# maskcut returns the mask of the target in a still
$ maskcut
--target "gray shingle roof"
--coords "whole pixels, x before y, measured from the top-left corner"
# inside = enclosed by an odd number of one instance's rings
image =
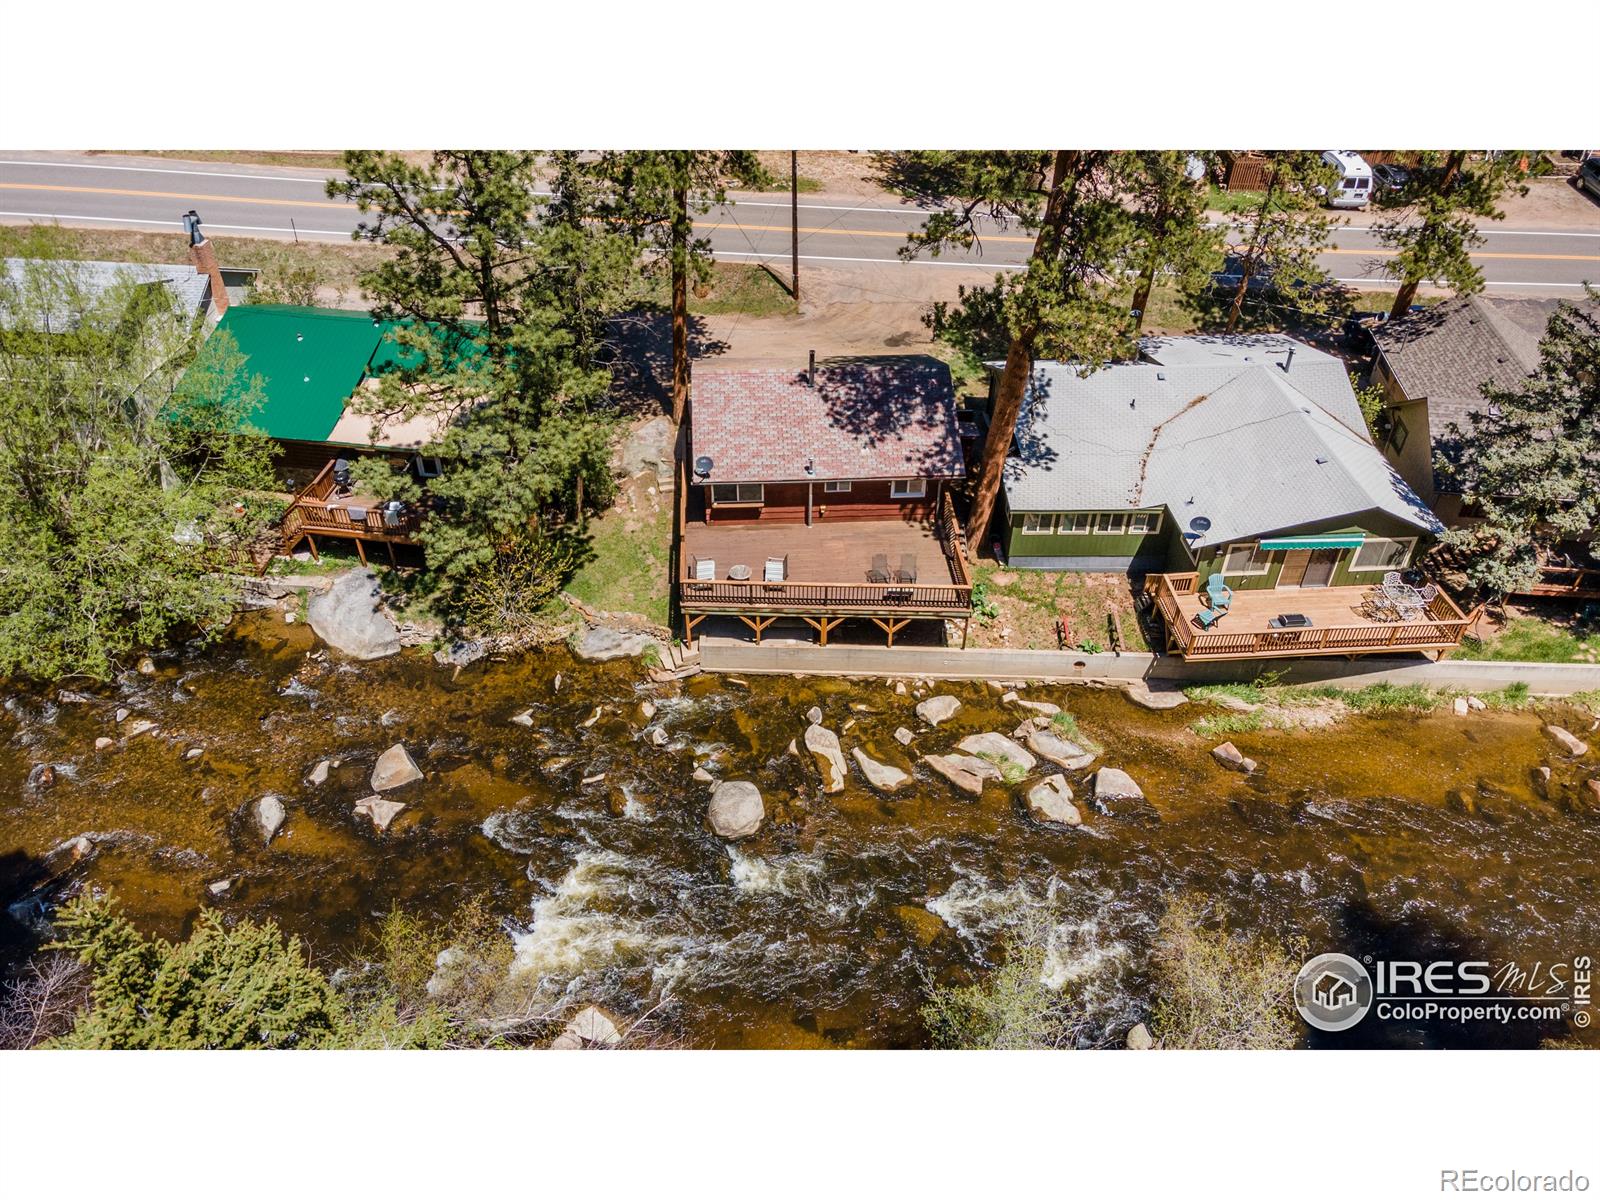
[[[711,483],[959,477],[964,474],[949,367],[927,356],[872,356],[819,363],[816,389],[809,386],[803,370],[780,368],[733,371],[700,370],[694,374],[690,433],[693,455],[712,459]],[[814,465],[811,475],[804,470],[808,460]]]
[[[27,280],[29,265],[42,261],[68,278],[84,300],[91,303],[120,283],[161,284],[172,294],[180,312],[187,316],[197,315],[208,302],[210,281],[191,264],[144,264],[101,261],[41,260],[9,258],[0,261],[0,271],[12,284],[21,285]],[[82,315],[69,310],[70,306],[57,302],[48,316],[52,326],[70,327]],[[7,321],[6,314],[0,310],[0,321]]]
[[[1005,487],[1008,503],[1015,512],[1167,507],[1187,532],[1197,516],[1211,524],[1192,544],[1204,547],[1377,509],[1431,533],[1444,528],[1371,443],[1362,427],[1355,429],[1303,390],[1292,369],[1242,359],[1237,362],[1118,364],[1081,378],[1070,364],[1037,363],[1025,414],[1019,423],[1018,450],[1007,464]],[[1334,408],[1360,412],[1352,396]]]
[[[1428,401],[1428,434],[1432,448],[1452,460],[1459,453],[1459,437],[1451,427],[1470,432],[1471,414],[1487,408],[1480,388],[1486,383],[1513,389],[1537,367],[1544,328],[1559,301],[1522,299],[1505,300],[1474,296],[1452,299],[1377,327],[1374,334],[1389,369],[1409,401]],[[1435,476],[1442,488],[1447,482]]]

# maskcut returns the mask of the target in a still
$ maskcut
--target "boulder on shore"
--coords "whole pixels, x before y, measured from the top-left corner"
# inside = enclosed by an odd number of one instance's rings
[[[664,659],[665,653],[658,639],[646,632],[618,630],[606,627],[594,627],[587,630],[572,647],[574,655],[580,659],[603,662],[625,657],[637,657],[653,646]]]
[[[1082,824],[1082,818],[1072,799],[1072,790],[1064,775],[1059,773],[1049,776],[1031,787],[1026,794],[1028,809],[1035,819],[1043,822],[1074,826]]]
[[[1141,800],[1145,797],[1139,785],[1125,772],[1119,769],[1110,767],[1102,767],[1094,775],[1094,797],[1097,804],[1104,807],[1108,801],[1131,799]]]
[[[1158,683],[1154,686],[1143,680],[1135,680],[1125,685],[1124,692],[1131,701],[1145,708],[1158,711],[1172,709],[1187,703],[1187,698],[1181,690],[1169,684]]]
[[[278,795],[269,793],[256,801],[253,810],[256,827],[263,837],[263,843],[268,844],[283,825],[286,818],[286,810],[282,800]]]
[[[764,804],[759,790],[754,783],[747,781],[724,781],[713,789],[707,817],[712,829],[717,835],[730,840],[737,840],[753,835],[760,828],[765,816]]]
[[[1030,710],[1042,716],[1053,717],[1062,711],[1060,707],[1052,702],[1019,698],[1015,698],[1010,702],[1019,707]]]
[[[1218,763],[1227,768],[1246,774],[1251,774],[1258,768],[1256,761],[1244,756],[1230,740],[1212,748],[1211,754]]]
[[[1002,778],[1000,769],[992,763],[972,756],[956,754],[944,755],[925,755],[923,762],[960,789],[976,796],[981,794],[986,780]]]
[[[1547,724],[1544,728],[1547,735],[1573,757],[1580,757],[1586,754],[1589,748],[1587,744],[1565,729],[1552,724]]]
[[[399,652],[402,647],[395,622],[380,606],[381,590],[376,576],[371,570],[361,569],[348,572],[336,579],[330,587],[309,599],[308,618],[315,633],[332,647],[354,658],[368,660],[389,656]]]
[[[935,726],[948,719],[962,706],[960,700],[950,695],[937,695],[917,703],[915,710],[918,716],[929,724]]]
[[[422,779],[423,775],[402,743],[396,743],[378,757],[370,777],[370,785],[375,792],[388,791]]]
[[[972,755],[1000,759],[1024,772],[1032,771],[1037,764],[1036,757],[1010,738],[1000,733],[987,732],[967,736],[958,743],[958,748]]]
[[[378,795],[371,795],[356,802],[353,809],[355,815],[368,817],[378,832],[384,833],[394,818],[406,805],[402,802],[386,799]]]
[[[868,783],[876,789],[883,792],[894,792],[911,781],[911,776],[906,772],[890,764],[880,762],[870,757],[859,747],[854,747],[851,752]]]
[[[623,1039],[614,1019],[597,1006],[590,1005],[581,1010],[567,1025],[549,1048],[555,1050],[607,1049],[620,1045]]]
[[[1080,770],[1091,764],[1097,754],[1049,729],[1035,727],[1026,734],[1028,747],[1039,756],[1066,770]]]
[[[816,761],[822,776],[823,791],[829,794],[838,793],[844,789],[846,776],[846,766],[842,753],[838,736],[820,724],[808,724],[802,740]]]
[[[1133,1026],[1126,1036],[1125,1045],[1128,1050],[1149,1050],[1154,1049],[1155,1045],[1154,1039],[1145,1024],[1141,1022]]]

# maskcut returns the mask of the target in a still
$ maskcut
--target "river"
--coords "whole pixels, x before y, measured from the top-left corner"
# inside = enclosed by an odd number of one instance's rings
[[[1256,732],[1233,738],[1263,769],[1250,778],[1220,769],[1190,730],[1197,706],[1150,713],[1111,689],[1033,685],[1023,694],[1063,705],[1149,798],[1100,813],[1080,797],[1081,828],[1044,827],[1026,816],[1013,789],[994,783],[975,801],[920,766],[912,787],[880,797],[854,772],[843,794],[822,796],[811,765],[786,752],[815,703],[844,743],[905,767],[975,731],[1010,731],[1025,715],[984,684],[930,685],[963,701],[957,716],[931,730],[889,681],[709,676],[655,686],[633,660],[593,666],[557,648],[452,673],[418,654],[358,665],[321,651],[309,630],[266,613],[243,616],[219,643],[158,656],[154,676],[131,672],[70,704],[55,689],[11,691],[0,719],[0,841],[12,905],[3,948],[13,961],[36,943],[41,899],[16,882],[55,845],[88,833],[96,852],[63,883],[113,888],[142,929],[181,938],[204,901],[235,915],[275,919],[332,966],[356,956],[391,905],[442,918],[471,896],[486,896],[516,944],[515,966],[543,1000],[593,1000],[625,1015],[653,1009],[686,1044],[722,1047],[893,1047],[925,1044],[918,1012],[928,979],[964,980],[988,965],[1008,928],[1042,918],[1053,931],[1048,973],[1090,1013],[1097,1040],[1111,1041],[1150,1011],[1149,947],[1168,895],[1191,890],[1237,925],[1356,954],[1549,962],[1600,949],[1600,819],[1577,800],[1588,770],[1561,757],[1540,732],[1541,719],[1588,720],[1559,705],[1544,712],[1359,716],[1318,732]],[[704,828],[708,786],[691,778],[696,767],[761,786],[769,819],[756,837],[730,846]],[[351,813],[379,751],[404,742],[427,777],[398,794],[407,806],[384,835]],[[1578,1032],[1557,1026],[1457,1030],[1396,1022],[1338,1045],[1529,1045]],[[265,849],[245,810],[268,791],[287,800],[284,830]],[[339,762],[321,786],[305,780],[321,759]],[[917,734],[910,754],[892,736],[902,724]],[[157,730],[123,740],[134,720],[154,721]],[[206,886],[224,877],[237,882],[216,900]],[[1539,765],[1555,770],[1548,789],[1534,781]],[[43,763],[54,764],[54,784],[37,786]],[[658,749],[645,734],[658,725],[669,739]],[[531,707],[531,729],[509,719]]]

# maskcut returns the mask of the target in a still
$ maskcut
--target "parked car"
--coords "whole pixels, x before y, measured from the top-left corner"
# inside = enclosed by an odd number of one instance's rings
[[[1574,180],[1576,186],[1582,191],[1586,191],[1600,200],[1600,155],[1592,155],[1583,161]]]
[[[1395,163],[1384,163],[1373,166],[1374,189],[1378,191],[1400,191],[1407,185],[1413,176],[1413,170]]]
[[[1373,182],[1373,171],[1361,156],[1353,151],[1325,151],[1322,155],[1323,163],[1338,168],[1341,177],[1329,188],[1318,188],[1318,194],[1324,197],[1329,207],[1358,209],[1366,207],[1372,198]]]

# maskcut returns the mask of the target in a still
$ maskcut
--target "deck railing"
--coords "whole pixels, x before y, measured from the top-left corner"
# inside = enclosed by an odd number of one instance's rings
[[[1275,657],[1440,650],[1458,645],[1469,622],[1442,588],[1425,608],[1426,620],[1251,631],[1199,631],[1185,617],[1178,597],[1194,593],[1196,576],[1192,574],[1155,575],[1146,587],[1153,595],[1167,631],[1169,648],[1187,659]]]
[[[1600,569],[1584,567],[1540,566],[1537,580],[1526,588],[1515,593],[1523,595],[1586,598],[1600,598]]]

